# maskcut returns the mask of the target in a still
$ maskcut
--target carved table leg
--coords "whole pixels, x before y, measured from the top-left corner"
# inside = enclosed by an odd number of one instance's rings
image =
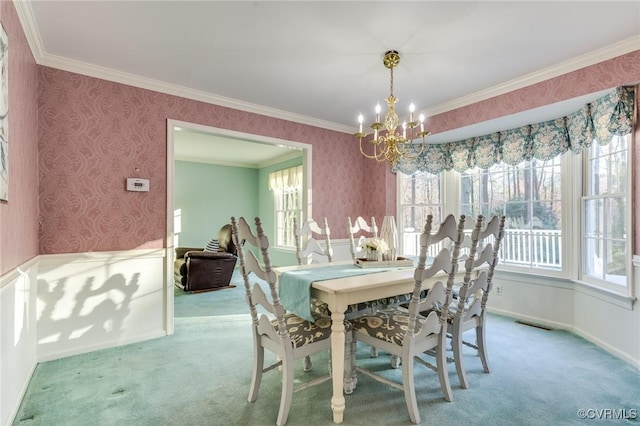
[[[342,423],[343,419],[343,415],[345,408],[345,400],[343,392],[343,387],[345,359],[345,337],[344,316],[344,312],[337,312],[333,309],[331,318],[332,320],[331,346],[332,368],[332,374],[333,394],[331,402],[334,423]]]

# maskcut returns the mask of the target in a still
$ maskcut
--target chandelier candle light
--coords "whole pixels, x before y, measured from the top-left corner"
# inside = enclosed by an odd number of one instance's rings
[[[366,153],[363,148],[363,138],[369,135],[363,132],[363,124],[364,118],[361,113],[358,118],[359,130],[354,135],[359,141],[361,154],[366,157],[380,162],[387,161],[393,166],[401,157],[415,158],[423,152],[425,147],[425,139],[429,132],[424,130],[424,115],[420,115],[418,121],[414,120],[415,106],[412,102],[409,108],[409,120],[402,123],[402,133],[397,132],[401,122],[394,108],[398,100],[393,93],[393,68],[399,64],[400,58],[398,51],[392,50],[384,53],[383,65],[390,70],[390,94],[386,101],[388,108],[382,123],[380,119],[381,106],[377,104],[375,109],[375,121],[370,126],[373,130],[373,138],[369,141],[373,146],[373,153]],[[411,142],[418,138],[422,138],[419,150],[410,148],[418,145]],[[419,131],[416,130],[419,125]]]

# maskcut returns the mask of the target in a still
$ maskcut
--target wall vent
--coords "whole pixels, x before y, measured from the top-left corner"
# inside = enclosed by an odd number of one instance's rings
[[[521,320],[516,320],[515,322],[519,324],[525,325],[541,329],[549,331],[553,331],[553,329],[549,327],[543,325],[530,322]]]

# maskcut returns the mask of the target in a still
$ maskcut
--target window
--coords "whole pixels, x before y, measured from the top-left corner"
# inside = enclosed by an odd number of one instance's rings
[[[433,174],[419,172],[409,175],[398,172],[400,232],[402,236],[402,253],[412,255],[418,252],[418,236],[427,214],[431,213],[439,223],[444,214],[464,214],[473,219],[479,214],[487,216],[502,214],[506,215],[505,234],[501,247],[500,262],[505,268],[519,271],[578,279],[626,295],[629,288],[631,241],[630,180],[629,150],[631,135],[614,136],[609,144],[602,146],[595,142],[583,152],[583,163],[576,154],[567,153],[546,161],[534,159],[511,167],[501,162],[488,169],[475,168],[462,173],[448,172]],[[579,253],[572,262],[572,253]]]
[[[403,254],[416,254],[418,249],[418,237],[427,214],[433,214],[435,223],[440,223],[445,204],[447,213],[464,214],[468,217],[468,228],[472,227],[476,217],[481,214],[487,217],[504,214],[507,218],[500,259],[502,264],[524,268],[544,268],[554,271],[562,271],[561,188],[560,157],[548,161],[532,160],[513,166],[500,163],[486,170],[477,168],[462,173],[446,172],[436,175],[421,172],[410,175],[399,173],[401,184],[401,216],[403,227]],[[459,194],[459,199],[443,200],[442,194]]]
[[[300,224],[302,213],[302,165],[278,171],[269,174],[269,187],[274,193],[276,246],[291,248],[295,248],[295,242],[293,232],[293,222],[294,216]]]
[[[461,173],[461,194],[460,207],[462,213],[474,218],[479,214],[489,217],[496,215],[506,215],[505,232],[500,259],[503,264],[529,268],[543,268],[558,271],[562,270],[561,244],[562,240],[561,215],[562,200],[561,195],[561,156],[547,161],[531,160],[512,166],[500,163],[487,170],[476,169]]]
[[[182,213],[181,209],[175,209],[174,212],[174,238],[173,242],[175,248],[179,246],[179,234],[181,233]]]
[[[401,243],[402,254],[417,256],[419,253],[420,235],[423,229],[428,214],[434,215],[434,223],[440,223],[442,219],[441,192],[440,194],[441,182],[441,176],[422,172],[417,172],[411,175],[397,174],[401,177],[400,181],[401,188],[399,192],[400,196],[400,220],[401,234],[402,238]]]
[[[606,287],[620,291],[620,287],[627,285],[630,231],[629,227],[628,184],[630,180],[628,153],[628,137],[614,136],[609,144],[602,146],[594,142],[590,148],[585,151],[585,181],[582,200],[583,216],[583,257],[582,278],[587,281],[603,282]]]

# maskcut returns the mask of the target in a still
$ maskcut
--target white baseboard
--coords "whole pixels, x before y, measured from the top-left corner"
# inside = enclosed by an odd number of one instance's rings
[[[540,325],[553,329],[563,330],[573,332],[573,328],[571,326],[559,322],[551,321],[537,317],[519,314],[515,312],[488,307],[487,308],[487,312],[493,313],[511,318]]]
[[[110,348],[132,344],[166,336],[167,332],[161,331],[163,332],[155,332],[142,335],[138,335],[132,338],[119,341],[106,341],[100,344],[88,345],[80,347],[75,347],[68,350],[48,353],[38,357],[38,362],[45,362],[68,357]]]
[[[640,370],[640,360],[632,358],[626,353],[621,351],[617,348],[605,342],[584,330],[578,328],[574,328],[573,332],[577,335],[594,344],[598,346],[609,353],[623,360],[637,369]]]

